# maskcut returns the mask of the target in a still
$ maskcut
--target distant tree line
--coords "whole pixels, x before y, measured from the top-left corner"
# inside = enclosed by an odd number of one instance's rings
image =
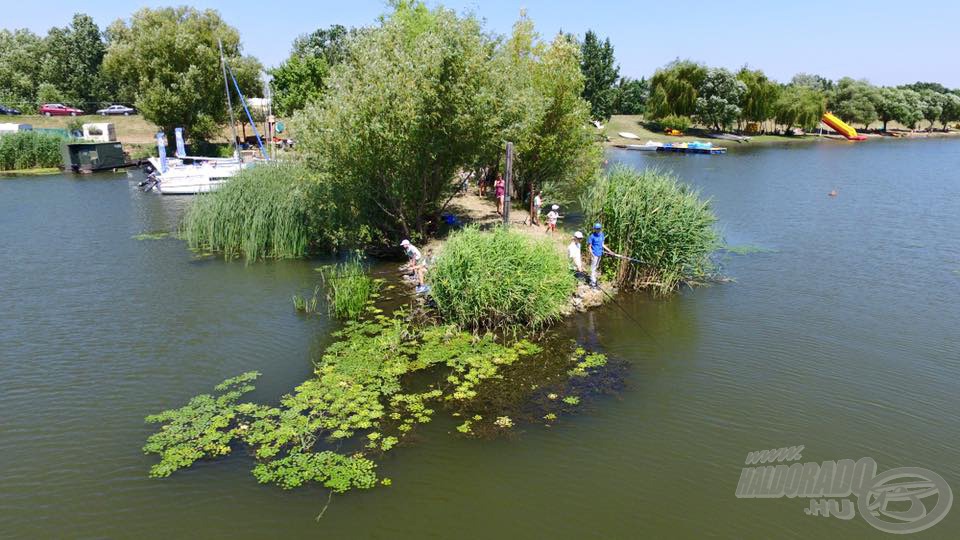
[[[227,110],[219,57],[218,40],[243,92],[248,96],[262,96],[261,65],[255,58],[242,55],[239,33],[224,22],[217,11],[179,7],[137,10],[129,19],[119,19],[102,31],[88,14],[76,13],[68,26],[51,28],[44,38],[26,29],[0,30],[0,104],[20,108],[26,113],[33,112],[43,103],[64,103],[91,112],[100,107],[115,103],[129,104],[172,137],[174,127],[183,126],[193,140],[205,139],[215,133],[226,122]]]
[[[91,17],[78,12],[67,27],[53,27],[43,38],[25,29],[0,30],[0,103],[32,112],[42,103],[59,102],[92,111],[107,104],[124,103],[135,107],[149,120],[171,133],[174,126],[185,126],[192,139],[210,137],[226,120],[218,47],[218,39],[245,95],[262,96],[261,65],[254,57],[243,56],[239,32],[225,23],[216,11],[180,7],[139,10],[127,19],[120,19],[101,31]],[[786,129],[813,129],[826,109],[848,122],[857,125],[896,122],[909,128],[945,126],[960,119],[960,92],[929,81],[894,87],[876,87],[866,81],[844,78],[834,82],[821,76],[801,73],[784,85],[767,77],[762,70],[714,68],[688,60],[676,60],[657,70],[649,79],[621,77],[611,42],[588,30],[581,41],[571,34],[560,34],[578,50],[578,61],[583,80],[582,98],[590,105],[590,117],[603,121],[614,114],[644,115],[647,119],[682,128],[695,122],[715,130],[742,129],[749,123]],[[324,96],[333,67],[348,61],[352,42],[371,30],[335,25],[295,38],[289,58],[269,71],[275,112],[288,117]]]
[[[761,70],[752,70],[745,66],[736,72],[721,68],[714,68],[688,60],[676,60],[657,70],[649,80],[620,77],[610,39],[601,40],[593,31],[587,31],[581,44],[581,69],[585,80],[583,96],[591,105],[591,115],[598,120],[608,119],[612,114],[642,114],[667,126],[685,127],[695,122],[714,130],[741,129],[748,123],[762,124],[771,123],[786,130],[797,128],[813,129],[827,109],[848,123],[865,126],[882,121],[884,131],[892,120],[913,130],[927,121],[930,129],[960,121],[960,89],[951,90],[936,82],[922,82],[894,87],[877,87],[864,80],[843,78],[835,82],[818,75],[799,73],[786,85],[772,80]]]

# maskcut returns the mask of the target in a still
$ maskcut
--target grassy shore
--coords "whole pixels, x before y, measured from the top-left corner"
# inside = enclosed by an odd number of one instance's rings
[[[708,141],[728,148],[745,147],[752,145],[763,144],[794,143],[816,141],[818,137],[811,135],[796,136],[764,135],[751,136],[750,143],[739,143],[735,141],[712,139],[706,136],[711,131],[700,128],[692,128],[686,131],[684,136],[670,136],[660,132],[653,131],[647,128],[641,115],[614,115],[602,128],[596,132],[604,134],[609,140],[605,143],[609,146],[632,144],[642,144],[650,140],[657,142],[677,142]],[[635,134],[640,138],[635,140],[621,137],[618,132],[630,132]]]
[[[56,174],[62,171],[58,168],[52,167],[54,168],[37,168],[13,170],[6,170],[0,171],[0,179],[5,178],[31,176],[38,176]]]
[[[843,140],[840,136],[832,134],[819,135],[815,134],[796,136],[772,135],[752,135],[748,144],[729,140],[713,139],[707,137],[711,130],[695,127],[686,131],[684,136],[670,136],[660,132],[649,130],[641,115],[614,115],[597,133],[604,135],[607,139],[604,145],[611,146],[634,144],[642,144],[650,140],[657,142],[690,142],[696,140],[714,143],[732,150],[760,145],[808,143],[827,138]],[[904,138],[916,138],[960,136],[960,131],[945,132],[941,131],[910,130],[895,122],[888,122],[888,134]],[[640,139],[630,139],[619,136],[619,132],[630,132],[636,134]],[[869,137],[883,137],[878,133],[861,132]],[[871,124],[871,129],[882,129],[882,123]]]
[[[126,145],[136,145],[146,147],[153,147],[156,143],[155,135],[161,129],[140,115],[123,116],[115,115],[108,116],[94,115],[84,115],[75,117],[63,116],[48,117],[39,115],[22,115],[9,120],[32,125],[35,128],[55,128],[66,129],[71,123],[99,123],[108,122],[114,124],[118,140]],[[210,142],[229,142],[230,136],[229,125],[224,125],[219,138]],[[252,135],[252,129],[247,125],[247,134]],[[239,125],[237,134],[242,134]]]

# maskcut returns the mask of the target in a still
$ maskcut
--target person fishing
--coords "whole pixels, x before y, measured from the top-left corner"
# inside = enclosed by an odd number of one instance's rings
[[[573,238],[571,242],[568,246],[568,256],[575,272],[578,277],[583,274],[583,269],[581,243],[584,237],[582,232],[578,231],[573,233]]]
[[[605,236],[603,232],[601,223],[595,223],[593,227],[593,231],[588,238],[588,243],[591,254],[591,263],[590,286],[594,288],[598,288],[598,275],[600,262],[604,253],[619,257],[618,255],[608,248],[605,244]]]
[[[418,288],[424,285],[423,278],[423,272],[418,270],[423,258],[421,251],[407,239],[404,239],[400,245],[403,248],[408,259],[407,263],[400,268],[403,272],[412,271]]]

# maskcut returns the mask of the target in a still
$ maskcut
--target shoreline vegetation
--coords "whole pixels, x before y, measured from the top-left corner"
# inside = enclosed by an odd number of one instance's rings
[[[747,131],[771,121],[787,132],[815,127],[830,100],[841,116],[872,122],[872,113],[842,107],[867,88],[842,79],[835,89],[807,76],[783,86],[746,67],[738,73],[681,60],[666,65],[646,81],[620,79],[610,43],[588,31],[583,42],[568,34],[541,37],[523,11],[507,36],[493,35],[478,16],[410,0],[397,0],[374,26],[355,31],[337,27],[296,38],[290,60],[271,71],[279,114],[288,120],[297,145],[288,162],[245,169],[219,190],[193,198],[178,231],[190,249],[254,264],[265,259],[293,259],[321,253],[353,253],[351,260],[320,270],[312,297],[293,296],[294,310],[309,318],[325,303],[330,318],[341,321],[333,341],[314,362],[314,375],[280,398],[266,403],[242,401],[260,374],[252,371],[227,380],[183,405],[145,418],[160,428],[148,437],[143,452],[159,456],[149,475],[163,478],[200,460],[217,458],[242,448],[251,458],[254,478],[287,489],[314,482],[337,493],[391,483],[376,470],[384,455],[442,411],[461,422],[453,436],[501,437],[536,424],[552,426],[585,402],[622,386],[625,362],[573,341],[562,342],[550,329],[573,311],[601,304],[619,291],[645,291],[658,296],[715,279],[711,255],[721,247],[710,203],[672,174],[653,169],[603,168],[604,137],[625,130],[653,140],[686,140],[708,132]],[[250,97],[260,66],[256,59],[241,56],[240,36],[213,12],[182,8],[145,9],[110,26],[89,76],[101,82],[97,99],[116,91],[135,103],[149,125],[185,128],[192,144],[214,137],[227,115],[220,99],[215,46],[220,35]],[[578,283],[566,254],[573,230],[548,233],[526,212],[534,192],[566,211],[580,203],[585,227],[602,222],[610,254],[601,258],[599,291]],[[402,238],[437,254],[424,275],[429,295],[416,295],[366,274],[361,256],[400,260]],[[951,96],[932,88],[869,94],[877,100],[925,97],[884,120],[954,122]],[[509,174],[514,218],[505,228],[491,201],[465,192]],[[184,49],[203,52],[191,74],[170,71]],[[70,32],[97,33],[92,21],[78,15]],[[194,88],[196,100],[177,99],[177,87]],[[684,139],[663,136],[663,127],[689,132]],[[759,134],[756,144],[775,143],[781,136]],[[595,119],[611,119],[602,131],[589,127]],[[584,264],[591,258],[586,243],[581,248]],[[138,61],[160,50],[162,58]],[[934,111],[933,96],[945,96]],[[641,120],[652,119],[659,134]]]
[[[599,129],[594,130],[602,138],[605,147],[621,148],[631,144],[642,144],[648,141],[666,143],[691,142],[695,141],[720,143],[730,150],[736,150],[754,147],[766,147],[783,144],[810,143],[828,141],[848,142],[842,137],[830,131],[821,134],[817,131],[797,135],[769,134],[745,135],[751,138],[748,142],[718,140],[711,137],[716,132],[702,128],[687,129],[682,136],[667,135],[661,131],[652,129],[655,123],[646,121],[642,115],[614,115]],[[960,136],[960,130],[951,129],[947,131],[937,130],[911,130],[898,125],[892,126],[886,132],[876,129],[857,132],[866,136],[868,141],[881,139],[888,140],[956,137]],[[639,139],[631,139],[620,136],[620,131],[636,134]]]

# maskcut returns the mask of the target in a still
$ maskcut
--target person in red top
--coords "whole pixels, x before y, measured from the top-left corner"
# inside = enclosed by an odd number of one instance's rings
[[[502,177],[499,174],[494,184],[495,194],[497,201],[497,210],[498,214],[503,214],[504,207],[505,189],[505,183]]]

